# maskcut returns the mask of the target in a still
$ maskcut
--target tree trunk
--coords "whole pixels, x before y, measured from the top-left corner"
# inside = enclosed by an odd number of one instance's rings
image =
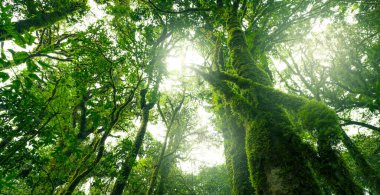
[[[336,194],[344,194],[349,195],[364,194],[363,189],[356,184],[350,174],[345,164],[341,158],[336,151],[334,151],[330,142],[331,136],[323,130],[319,133],[318,142],[318,152],[320,160],[320,167],[319,172],[326,180],[330,187],[331,185],[332,191]]]
[[[172,163],[173,160],[172,157],[168,156],[170,157],[164,159],[162,166],[162,168],[160,170],[160,181],[158,185],[157,194],[158,195],[164,195],[166,191],[166,186],[167,180],[169,176],[170,170]]]
[[[342,140],[348,151],[353,158],[360,171],[363,175],[363,177],[368,184],[373,193],[378,194],[380,194],[380,178],[376,171],[372,168],[364,157],[359,150],[344,131],[345,130],[341,129],[342,135]]]
[[[148,191],[147,189],[146,195],[152,195],[153,193],[154,187],[155,187],[158,175],[162,162],[163,162],[166,149],[168,140],[169,132],[170,134],[170,129],[167,129],[166,135],[165,136],[164,145],[162,147],[160,154],[159,159],[155,168],[154,169],[149,186],[148,187]]]
[[[221,120],[221,127],[224,139],[226,162],[229,171],[229,175],[231,179],[232,187],[232,194],[254,194],[254,190],[253,185],[250,181],[249,177],[248,166],[247,158],[245,150],[245,130],[243,126],[239,124],[239,119],[235,116],[231,115],[231,110],[227,107],[219,112]]]
[[[124,189],[129,176],[133,167],[138,154],[140,148],[141,148],[146,131],[149,118],[149,108],[145,106],[144,108],[143,106],[142,120],[138,133],[135,140],[134,145],[131,152],[128,156],[126,160],[124,162],[120,171],[120,173],[117,178],[111,194],[114,195],[121,195]]]
[[[256,184],[255,188],[258,194],[321,194],[319,187],[316,182],[305,158],[302,154],[303,147],[300,138],[296,135],[290,122],[286,115],[285,111],[280,107],[267,100],[268,101],[259,101],[263,103],[258,108],[260,111],[252,122],[247,124],[246,148],[248,160],[250,175],[253,180]]]
[[[248,100],[256,108],[254,117],[247,117],[246,110],[233,109],[234,112],[238,112],[244,119],[244,126],[246,130],[246,148],[250,177],[255,184],[256,194],[319,194],[321,193],[305,158],[302,154],[302,146],[300,138],[295,133],[291,123],[282,107],[271,100],[264,91],[255,90],[249,92],[252,97]],[[264,71],[254,64],[251,54],[249,53],[244,33],[237,18],[237,13],[232,10],[229,14],[227,25],[229,42],[228,43],[230,52],[231,64],[239,75],[252,81],[267,86],[272,86],[271,81],[269,76]]]

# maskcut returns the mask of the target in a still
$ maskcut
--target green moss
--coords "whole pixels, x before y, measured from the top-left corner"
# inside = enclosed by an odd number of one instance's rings
[[[262,104],[258,107],[260,111],[251,124],[247,126],[246,148],[251,176],[251,180],[255,181],[255,186],[258,194],[320,194],[319,188],[307,163],[307,159],[303,155],[303,149],[301,140],[294,131],[292,125],[287,116],[286,112],[279,106],[270,102],[269,97],[265,100],[261,99]]]
[[[337,194],[363,194],[363,190],[355,183],[346,166],[336,150],[332,148],[338,143],[341,133],[339,130],[338,118],[335,112],[324,104],[317,101],[313,100],[308,102],[300,108],[299,113],[300,118],[304,127],[312,132],[317,139],[318,149],[317,165],[315,162],[314,168],[318,171],[318,173],[326,182],[332,191]]]
[[[245,35],[241,28],[237,19],[237,18],[233,17],[228,19],[228,44],[230,51],[231,64],[239,75],[246,78],[250,79],[253,81],[258,82],[262,84],[270,86],[272,84],[269,75],[262,69],[255,64],[249,51],[247,43],[245,39]]]
[[[336,127],[336,125],[340,123],[338,123],[338,118],[335,112],[331,109],[327,107],[324,103],[313,100],[307,103],[301,108],[300,109],[299,114],[306,128],[313,129],[325,129],[331,127]]]
[[[219,109],[218,116],[221,120],[219,121],[223,132],[225,147],[226,162],[228,166],[232,184],[233,190],[232,189],[233,194],[253,194],[254,190],[250,182],[249,178],[247,158],[245,151],[245,128],[241,125],[241,121],[237,115],[233,113],[231,109],[228,105],[224,105],[223,107]]]

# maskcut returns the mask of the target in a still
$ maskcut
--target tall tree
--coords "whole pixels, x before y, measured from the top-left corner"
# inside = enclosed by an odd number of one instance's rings
[[[264,63],[260,63],[260,54],[250,50],[246,35],[242,25],[248,4],[257,6],[256,2],[242,1],[233,1],[229,4],[219,0],[215,6],[216,15],[226,20],[222,30],[229,36],[227,41],[230,68],[228,69],[229,73],[218,71],[207,73],[196,71],[205,78],[220,93],[224,100],[222,104],[227,106],[241,118],[245,132],[247,158],[251,183],[257,193],[305,193],[320,194],[320,188],[311,171],[322,171],[317,167],[310,168],[309,163],[318,155],[306,155],[307,152],[311,152],[306,144],[304,144],[294,128],[287,113],[291,110],[298,112],[303,105],[310,106],[307,100],[284,94],[273,89],[270,75]],[[359,193],[363,191],[352,181],[349,175],[341,181],[334,179],[327,182],[333,186],[335,182],[342,184],[350,181],[352,185],[347,190],[345,185],[334,189],[337,193],[343,191],[351,193]],[[298,8],[310,6],[313,11],[307,14],[315,14],[328,4],[306,4],[293,2],[296,8],[294,13],[290,13],[289,19],[293,19]],[[286,3],[271,1],[264,3],[263,11],[279,10],[282,6],[286,7]],[[197,9],[185,7],[178,11],[161,11],[165,13],[181,13],[189,11],[205,11],[205,9]],[[295,21],[291,20],[277,26],[280,34]],[[327,128],[330,124],[331,128],[335,130],[337,121],[324,124],[328,126],[309,127],[312,128]],[[264,33],[263,43],[274,43],[264,39],[270,37]],[[259,32],[263,27],[259,26],[252,32]],[[336,164],[335,160],[326,158],[329,163]],[[309,17],[301,14],[300,20],[304,20]],[[341,167],[340,171],[347,172],[345,168]],[[237,193],[241,192],[245,189],[238,189]],[[215,20],[211,24],[218,25]],[[333,133],[329,131],[324,135]],[[328,116],[334,118],[334,114]],[[306,118],[300,114],[300,118]],[[327,145],[328,149],[333,146]],[[321,147],[319,153],[323,152]],[[271,20],[266,18],[266,22]],[[150,2],[155,8],[154,3]]]
[[[378,129],[377,116],[379,109],[379,75],[378,56],[379,46],[378,13],[379,5],[376,1],[354,2],[349,1],[253,0],[172,0],[162,1],[96,0],[104,12],[104,19],[92,24],[84,23],[84,31],[65,26],[79,19],[87,8],[87,1],[68,0],[50,1],[13,0],[1,3],[0,34],[1,50],[0,71],[0,175],[0,193],[13,194],[69,194],[80,192],[89,183],[95,192],[118,194],[136,189],[127,185],[146,185],[139,193],[146,190],[146,194],[180,193],[229,193],[230,188],[221,188],[219,182],[225,182],[224,167],[203,169],[197,177],[181,172],[176,163],[181,150],[177,150],[185,136],[182,131],[195,112],[185,109],[183,98],[178,107],[171,104],[171,121],[168,112],[158,109],[169,130],[163,146],[147,134],[148,123],[157,120],[154,110],[161,90],[160,86],[166,77],[165,59],[180,41],[186,39],[205,54],[205,66],[192,67],[193,72],[209,84],[208,92],[200,96],[211,103],[216,116],[216,123],[224,138],[226,162],[233,194],[363,194],[366,188],[372,193],[380,193],[380,180],[371,156],[362,155],[360,138],[352,141],[341,126],[358,125],[374,130],[368,143],[376,139]],[[304,46],[319,42],[307,40],[312,24],[324,18],[339,23],[328,41],[332,57],[327,59],[318,59],[303,47],[303,54],[294,49],[297,44]],[[283,74],[273,74],[271,68],[273,56],[279,56],[289,68]],[[289,89],[287,94],[276,89],[278,75]],[[347,24],[356,22],[344,20],[350,15],[348,9],[357,12],[357,25]],[[361,111],[368,120],[355,120],[354,111]],[[207,174],[218,176],[217,185],[211,185]],[[147,154],[145,150],[157,150],[159,154]],[[341,149],[341,141],[347,149],[348,153]],[[180,179],[176,182],[172,181],[174,174]],[[356,163],[357,170],[347,166]],[[356,176],[360,174],[360,179],[353,178],[352,169]],[[143,181],[129,181],[138,178]]]

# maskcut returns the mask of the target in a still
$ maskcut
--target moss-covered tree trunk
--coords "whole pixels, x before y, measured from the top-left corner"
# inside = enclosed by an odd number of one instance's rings
[[[275,102],[264,92],[257,90],[248,92],[250,95],[248,100],[255,110],[256,115],[246,115],[247,111],[235,107],[232,109],[243,117],[246,134],[246,149],[248,161],[250,178],[253,183],[258,194],[319,194],[321,193],[305,158],[302,154],[301,139],[293,132],[293,128],[283,108]],[[259,84],[266,86],[271,87],[271,81],[267,73],[256,65],[248,49],[244,33],[238,20],[236,8],[229,11],[227,24],[228,36],[228,45],[230,52],[230,57],[231,63],[238,75]],[[236,103],[231,103],[232,106]]]
[[[342,159],[337,152],[333,148],[331,143],[331,139],[332,135],[325,131],[329,130],[323,130],[319,133],[318,140],[318,152],[320,159],[320,163],[319,161],[320,167],[319,172],[325,179],[331,188],[334,193],[339,194],[345,194],[350,195],[363,194],[363,189],[356,184],[350,174],[345,164]]]
[[[230,177],[232,189],[232,194],[254,194],[254,189],[252,184],[249,179],[248,165],[247,158],[245,150],[245,130],[243,126],[239,123],[239,119],[233,115],[229,107],[225,107],[218,112],[220,119],[221,128],[224,140],[225,154],[226,158],[226,162]]]

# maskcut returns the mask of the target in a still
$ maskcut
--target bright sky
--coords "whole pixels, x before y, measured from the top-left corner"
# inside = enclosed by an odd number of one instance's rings
[[[181,46],[171,51],[165,61],[166,63],[166,68],[169,74],[160,87],[161,91],[171,92],[176,91],[180,91],[181,79],[185,79],[188,77],[194,76],[194,72],[188,68],[190,67],[203,64],[204,60],[197,50],[187,41],[178,44]],[[189,160],[181,161],[179,165],[183,171],[196,174],[201,166],[212,166],[224,163],[224,152],[223,143],[215,144],[210,144],[212,141],[205,140],[200,143],[194,143],[190,153],[188,154]],[[197,111],[198,128],[206,128],[208,132],[216,137],[221,136],[220,134],[216,132],[215,128],[211,120],[213,115],[207,111],[204,107],[209,106],[204,101]],[[164,139],[165,129],[161,123],[154,125],[150,125],[148,131],[152,133],[157,139],[162,141]]]

